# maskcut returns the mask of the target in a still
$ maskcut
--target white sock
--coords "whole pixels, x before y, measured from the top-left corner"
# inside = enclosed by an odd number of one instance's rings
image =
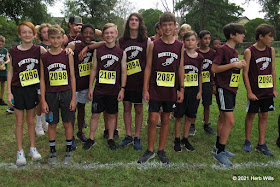
[[[36,118],[37,124],[41,124],[41,117],[43,116],[39,115],[41,116],[36,115]]]

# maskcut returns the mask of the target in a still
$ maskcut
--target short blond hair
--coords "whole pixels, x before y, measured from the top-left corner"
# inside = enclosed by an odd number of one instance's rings
[[[117,25],[116,25],[113,23],[108,23],[106,24],[105,24],[102,30],[102,34],[104,34],[104,31],[111,27],[114,27],[118,33]]]
[[[191,26],[188,24],[184,24],[180,27],[180,31],[183,31],[181,30],[186,31],[190,31],[191,30]]]
[[[40,25],[39,24],[38,29],[36,25],[37,32],[37,36],[39,40],[43,41],[43,39],[41,35],[41,31],[44,27],[48,27],[48,28],[52,25],[48,23],[44,23]]]
[[[1,35],[0,36],[0,42],[6,43],[5,42],[5,37]]]
[[[63,29],[57,24],[55,25],[51,25],[48,30],[48,36],[53,35],[57,35],[61,34],[63,36],[65,33],[64,29]]]

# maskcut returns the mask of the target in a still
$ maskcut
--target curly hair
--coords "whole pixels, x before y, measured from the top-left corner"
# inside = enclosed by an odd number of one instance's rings
[[[37,36],[40,41],[44,41],[43,40],[41,33],[41,30],[45,27],[51,28],[49,27],[52,26],[48,23],[43,23],[38,27],[37,32]]]
[[[134,16],[138,18],[139,22],[139,27],[137,40],[138,42],[142,42],[146,40],[147,38],[147,29],[144,23],[144,20],[141,14],[137,13],[133,13],[128,17],[125,27],[124,34],[123,36],[124,40],[129,40],[130,38],[130,33],[129,22],[132,16]]]

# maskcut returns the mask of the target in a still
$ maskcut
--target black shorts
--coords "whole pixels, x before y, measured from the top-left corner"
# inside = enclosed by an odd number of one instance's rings
[[[270,98],[257,100],[256,101],[248,100],[247,99],[247,103],[246,112],[251,113],[255,113],[264,112],[273,111],[275,110],[274,106],[273,97]]]
[[[118,113],[118,101],[117,99],[118,95],[103,95],[93,94],[92,109],[92,113],[100,113],[106,111],[106,113],[110,114],[114,114]]]
[[[220,111],[227,112],[233,112],[235,105],[236,95],[232,92],[228,90],[221,88],[217,88],[217,93],[216,98],[218,106]]]
[[[49,111],[53,112],[53,122],[49,123],[52,124],[57,124],[59,121],[59,107],[61,111],[61,117],[63,122],[66,123],[75,120],[75,111],[70,111],[70,105],[72,98],[72,90],[66,90],[68,91],[58,92],[52,92],[46,93],[46,101],[48,105],[49,109]]]
[[[190,118],[196,118],[198,106],[199,106],[199,100],[196,98],[199,91],[199,87],[187,87],[186,89],[185,87],[184,98],[184,99],[182,103],[176,103],[176,107],[174,111],[174,117],[177,118],[183,118],[184,114],[185,115]]]
[[[202,86],[202,105],[204,106],[208,106],[212,105],[212,99],[213,87],[213,83],[211,82],[207,82],[209,83],[203,83]]]
[[[0,82],[6,82],[7,80],[7,76],[0,76]]]
[[[161,101],[150,100],[149,102],[149,106],[148,111],[151,112],[164,112],[168,113],[173,112],[175,107],[176,107],[175,102],[171,102]]]
[[[126,90],[124,94],[124,98],[123,101],[126,102],[126,101],[136,104],[143,104],[142,91],[128,91]]]
[[[36,107],[39,103],[39,99],[37,93],[37,89],[36,85],[30,85],[32,86],[20,87],[12,86],[11,89],[14,99],[14,108],[18,109],[19,110],[30,110]]]

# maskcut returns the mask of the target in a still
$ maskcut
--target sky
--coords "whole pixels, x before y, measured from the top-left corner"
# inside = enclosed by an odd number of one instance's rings
[[[261,6],[253,0],[248,4],[244,4],[244,1],[246,0],[229,0],[232,4],[233,2],[242,7],[245,11],[243,14],[243,16],[245,16],[249,18],[250,20],[253,19],[258,18],[256,17],[262,18],[264,17],[264,13],[260,12],[261,8]],[[133,5],[134,7],[138,7],[133,10],[137,12],[140,9],[148,9],[150,8],[164,10],[164,8],[162,5],[162,0],[127,0],[130,1]],[[50,12],[52,16],[58,17],[62,17],[64,16],[60,13],[63,8],[63,4],[64,0],[58,0],[53,7],[48,7],[48,11]],[[167,0],[165,1],[170,3],[168,5],[171,9],[172,5],[172,0]]]

